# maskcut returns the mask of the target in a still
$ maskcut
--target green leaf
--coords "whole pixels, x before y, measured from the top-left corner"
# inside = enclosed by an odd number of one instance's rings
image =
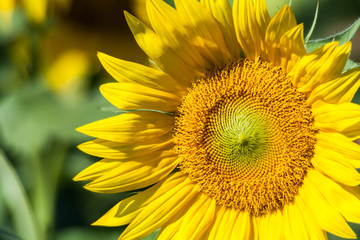
[[[157,237],[160,231],[160,229],[158,229],[156,230],[152,233],[146,237],[141,240],[156,240]]]
[[[22,184],[15,170],[5,156],[5,155],[0,148],[0,195],[4,200],[10,211],[13,217],[15,228],[19,236],[24,239],[31,240],[37,240],[41,239],[39,236],[37,225],[28,199],[26,195]]]
[[[0,239],[5,240],[21,240],[21,238],[11,233],[0,228]]]
[[[305,44],[306,49],[308,53],[319,47],[320,47],[327,43],[335,41],[339,41],[340,46],[341,45],[351,40],[354,36],[360,26],[360,19],[356,20],[351,26],[342,32],[339,33],[328,37],[324,39],[312,40]]]
[[[164,0],[165,2],[175,8],[175,5],[174,0]]]
[[[344,68],[343,72],[344,72],[346,71],[360,66],[360,64],[353,61],[349,59],[348,59]]]
[[[69,143],[78,143],[87,139],[83,134],[76,132],[75,128],[88,123],[107,117],[114,116],[114,113],[101,111],[101,107],[109,105],[98,93],[95,97],[90,97],[81,101],[69,105],[64,103],[53,94],[39,84],[32,84],[30,85],[25,85],[19,90],[13,92],[5,98],[0,101],[0,139],[5,143],[5,147],[20,156],[36,155],[44,149],[51,140],[62,140]]]

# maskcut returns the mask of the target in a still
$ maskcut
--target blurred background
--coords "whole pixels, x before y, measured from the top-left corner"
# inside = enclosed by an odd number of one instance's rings
[[[148,65],[148,60],[136,44],[126,24],[123,13],[125,9],[147,23],[145,0],[0,0],[0,240],[48,240],[117,239],[123,228],[106,228],[89,226],[97,219],[125,196],[121,194],[101,194],[89,192],[82,188],[84,183],[73,182],[72,178],[83,169],[98,160],[79,151],[76,146],[89,138],[75,131],[76,127],[116,114],[116,109],[103,99],[98,90],[99,85],[113,80],[102,68],[96,56],[97,50],[119,58]],[[320,0],[318,19],[312,39],[327,37],[345,29],[360,17],[360,0]],[[299,22],[304,22],[305,34],[309,31],[316,11],[316,0],[292,0],[292,7]],[[353,46],[350,59],[360,63],[360,31],[353,40]],[[289,2],[281,0],[268,0],[267,4],[272,15]],[[352,226],[359,233],[358,226]]]

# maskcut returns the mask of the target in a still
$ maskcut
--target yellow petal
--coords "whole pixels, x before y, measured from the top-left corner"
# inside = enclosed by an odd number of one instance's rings
[[[262,56],[266,56],[266,49],[265,38],[266,30],[268,26],[271,19],[266,6],[266,1],[264,0],[254,0],[254,4],[255,10],[256,20],[259,27],[260,40],[261,42]]]
[[[234,225],[237,219],[239,211],[235,210],[231,208],[226,208],[226,210],[219,225],[216,235],[216,239],[230,239],[232,233],[232,229],[234,229]]]
[[[350,102],[353,98],[360,86],[360,68],[356,68],[346,72],[339,77],[333,80],[324,83],[318,86],[312,90],[307,100],[308,103],[311,104],[318,100],[324,101],[328,103],[337,104],[345,103],[346,102]]]
[[[226,44],[228,50],[234,60],[238,59],[240,56],[240,46],[236,39],[236,35],[235,32],[233,19],[231,6],[227,0],[201,0],[200,2],[204,5],[209,12],[211,12],[214,17],[218,22],[218,24],[223,34]]]
[[[196,0],[174,0],[176,8],[184,23],[185,29],[189,40],[196,48],[201,55],[208,60],[215,66],[217,64],[225,63],[226,60],[231,59],[230,53],[225,43],[224,37],[220,28],[217,22],[213,16]]]
[[[167,188],[167,192],[153,200],[146,206],[142,210],[132,221],[129,225],[124,231],[118,240],[140,239],[146,236],[171,219],[177,212],[182,210],[187,204],[189,202],[196,198],[199,193],[199,190],[195,184],[190,183],[190,180],[186,179],[185,184],[180,187]]]
[[[353,103],[346,102],[346,103],[336,105],[334,104],[325,104],[317,108],[311,109],[315,120],[314,126],[324,131],[335,131],[341,133],[350,138],[355,139],[360,138],[360,105]]]
[[[343,135],[338,133],[321,132],[316,135],[317,140],[317,144],[324,149],[331,149],[342,155],[341,159],[350,163],[351,163],[354,168],[360,168],[360,145],[351,141],[351,140]]]
[[[236,216],[230,239],[232,240],[243,239],[250,239],[252,228],[251,230],[250,219],[248,212],[238,211],[238,213]],[[237,210],[232,210],[235,211]]]
[[[303,198],[301,197],[296,197],[295,202],[295,203],[299,208],[303,217],[306,221],[305,222],[309,236],[311,236],[311,239],[322,240],[328,240],[327,234],[326,233],[319,225],[310,209],[309,209],[305,203]]]
[[[304,180],[303,186],[299,189],[299,193],[298,197],[302,198],[306,204],[307,208],[312,212],[314,217],[319,225],[324,230],[340,237],[347,238],[356,239],[356,235],[348,225],[345,220],[337,210],[332,206],[328,202],[321,194],[318,190],[315,185],[312,184],[308,178],[312,178],[310,175],[316,174],[316,170],[309,170]],[[322,182],[317,182],[317,184],[325,184]]]
[[[281,53],[280,51],[281,47],[281,43],[280,41],[282,36],[288,31],[296,26],[296,19],[289,6],[286,5],[272,18],[267,28],[265,36],[266,49],[267,55],[267,60],[277,66],[281,66]]]
[[[321,192],[325,199],[344,216],[346,220],[351,222],[360,223],[360,199],[356,196],[344,188],[340,185],[334,182],[321,174],[317,173],[309,176],[309,181],[311,181],[314,186],[319,186],[318,183],[321,182],[321,187],[318,187],[318,190]],[[357,185],[356,188],[360,188]]]
[[[163,71],[167,73],[174,78],[189,86],[194,78],[195,74],[191,69],[189,65],[177,56],[175,52],[167,45],[162,41],[160,37],[155,34],[152,30],[139,20],[130,14],[125,11],[125,16],[128,24],[138,44],[142,49]]]
[[[323,83],[334,79],[335,78],[339,77],[343,69],[348,58],[349,53],[351,48],[351,42],[346,43],[341,46],[338,46],[338,42],[330,42],[316,49],[301,59],[292,70],[289,75],[293,76],[293,82],[294,86],[297,86],[298,90],[302,92],[306,92],[310,91],[319,85]]]
[[[173,140],[172,133],[168,133],[157,138],[150,142],[147,141],[133,144],[134,143],[123,144],[116,142],[100,139],[98,139],[83,143],[78,146],[79,149],[87,154],[103,158],[114,159],[118,159],[118,160],[136,157],[148,154],[158,150],[168,148],[173,146]]]
[[[306,220],[302,217],[301,211],[296,204],[292,203],[289,203],[284,206],[283,214],[284,220],[284,231],[285,239],[300,240],[305,240],[310,239],[313,237],[308,235],[307,229],[305,223]]]
[[[226,211],[227,208],[223,206],[218,206],[216,209],[215,213],[215,217],[213,225],[212,225],[210,230],[208,233],[207,239],[211,240],[215,240],[219,238],[217,238],[218,231],[219,233],[219,228],[221,224],[224,220],[224,215]],[[220,237],[220,234],[219,235]]]
[[[108,172],[120,166],[123,162],[118,160],[112,159],[103,159],[91,165],[85,169],[83,170],[72,179],[75,181],[89,181],[97,178],[102,176]]]
[[[128,82],[132,83],[136,83],[152,88],[156,89],[163,90],[176,94],[180,96],[184,95],[186,91],[186,87],[182,84],[178,82],[171,77],[167,74],[159,70],[155,69],[139,64],[115,58],[100,52],[99,51],[98,56],[100,61],[109,74],[116,80],[121,83]]]
[[[252,0],[233,0],[233,13],[235,30],[238,41],[245,55],[249,59],[254,60],[258,60],[261,54],[261,48],[260,33],[259,26],[256,20],[255,8]]]
[[[351,163],[344,159],[342,155],[330,149],[320,147],[319,145],[315,145],[315,154],[312,160],[312,164],[317,170],[323,173],[332,179],[343,184],[352,186],[356,186],[360,184],[360,173],[353,167]]]
[[[282,212],[279,209],[275,212],[270,213],[258,218],[259,234],[259,238],[263,240],[280,240],[285,239],[284,236],[284,230],[283,228],[285,224],[285,221]]]
[[[192,69],[200,74],[204,74],[206,69],[207,62],[200,54],[197,50],[196,47],[191,44],[186,35],[186,31],[180,20],[181,18],[177,11],[162,0],[148,0],[146,5],[149,18],[152,26],[154,30],[158,35],[162,39],[166,45],[170,46],[177,56],[189,65]]]
[[[141,85],[134,83],[107,83],[100,86],[100,90],[103,96],[111,103],[118,108],[122,110],[143,109],[151,109],[163,111],[167,112],[171,112],[176,111],[181,102],[181,98],[171,93],[151,88]]]
[[[131,222],[138,214],[146,206],[157,198],[165,194],[167,194],[168,190],[173,188],[179,190],[179,188],[185,187],[189,184],[186,180],[186,176],[180,173],[174,174],[165,179],[151,187],[137,194],[127,198],[121,201],[117,204],[99,219],[91,225],[106,226],[119,226],[127,224]]]
[[[184,208],[176,213],[171,220],[166,223],[161,227],[161,231],[159,233],[157,237],[157,240],[162,240],[175,239],[177,238],[177,234],[180,227],[187,211],[187,207],[184,207]],[[187,204],[190,206],[191,204],[192,203]]]
[[[78,128],[76,130],[90,136],[120,143],[126,143],[130,142],[135,143],[141,141],[149,141],[171,131],[174,127],[174,117],[166,114],[150,111],[134,111],[125,113],[112,117],[94,122]]]
[[[191,240],[203,239],[205,234],[206,234],[208,229],[212,224],[215,215],[216,201],[204,194],[200,194],[198,197],[187,211],[183,220],[180,228],[177,234],[177,239],[193,239]]]
[[[298,61],[302,57],[306,54],[306,51],[304,46],[303,25],[304,24],[301,24],[296,26],[288,31],[284,33],[280,40],[281,65],[284,72],[288,72],[295,66]]]
[[[101,176],[97,176],[93,181],[83,186],[87,189],[91,191],[105,193],[113,193],[129,191],[146,187],[151,185],[159,181],[168,176],[170,172],[174,170],[178,163],[178,157],[171,151],[161,151],[131,160],[128,160],[124,162],[119,166],[103,173]],[[85,169],[85,174],[87,169]]]

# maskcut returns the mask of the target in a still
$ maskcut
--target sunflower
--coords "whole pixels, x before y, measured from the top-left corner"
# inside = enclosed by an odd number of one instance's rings
[[[289,6],[284,6],[273,18],[269,16],[264,0],[234,0],[232,8],[226,0],[175,0],[176,9],[159,0],[147,0],[146,5],[152,29],[128,13],[124,14],[138,44],[154,63],[152,68],[99,53],[99,58],[104,67],[119,82],[103,84],[99,89],[108,101],[125,113],[80,127],[79,131],[97,139],[82,144],[78,147],[86,153],[103,158],[77,175],[74,180],[90,181],[84,188],[99,193],[116,193],[143,189],[120,202],[93,224],[103,226],[115,226],[128,225],[119,239],[140,239],[159,229],[158,239],[327,239],[326,232],[345,238],[357,238],[347,222],[360,223],[360,175],[355,168],[360,168],[360,146],[353,142],[360,137],[360,106],[350,102],[360,85],[359,67],[343,73],[352,43],[330,42],[307,54],[304,46],[303,25],[298,24]]]

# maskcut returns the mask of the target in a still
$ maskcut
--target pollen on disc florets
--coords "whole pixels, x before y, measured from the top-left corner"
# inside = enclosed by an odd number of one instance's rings
[[[310,109],[306,102],[306,97],[292,86],[290,78],[283,74],[281,69],[262,61],[255,62],[245,59],[240,60],[209,72],[205,78],[197,80],[184,98],[176,117],[175,142],[175,151],[179,154],[181,171],[188,174],[189,178],[201,186],[202,191],[215,199],[218,204],[250,212],[255,215],[263,214],[282,207],[286,203],[292,201],[302,183],[307,170],[311,165],[311,159],[314,147],[316,130],[313,125],[313,120]]]

